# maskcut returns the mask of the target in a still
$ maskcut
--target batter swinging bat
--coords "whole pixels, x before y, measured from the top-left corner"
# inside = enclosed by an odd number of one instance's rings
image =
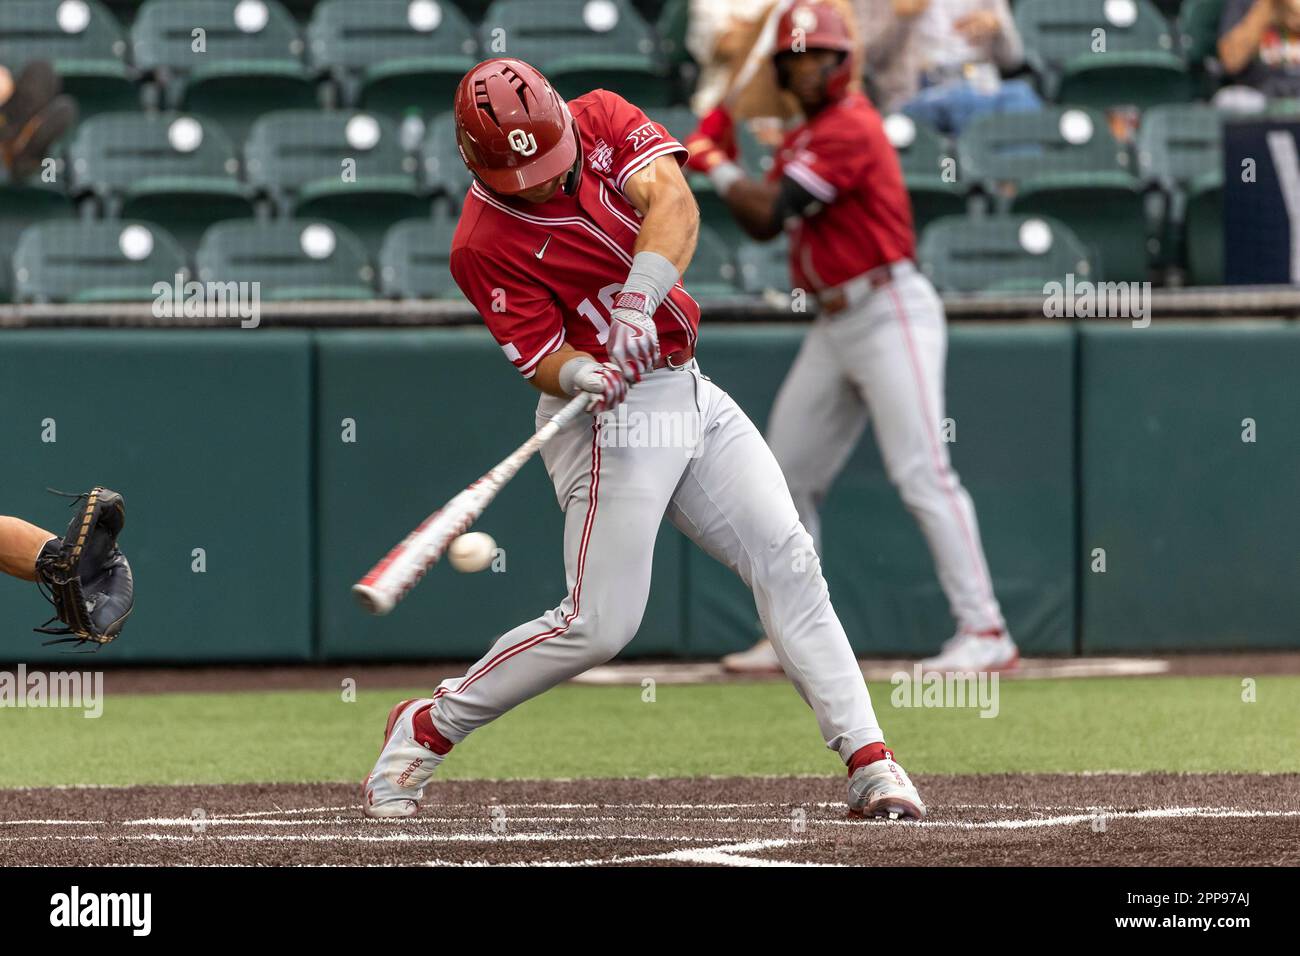
[[[431,515],[395,547],[352,588],[352,592],[365,609],[376,615],[386,615],[439,559],[452,541],[466,531],[525,463],[562,428],[586,410],[594,396],[588,393],[581,393],[573,399],[513,453]]]

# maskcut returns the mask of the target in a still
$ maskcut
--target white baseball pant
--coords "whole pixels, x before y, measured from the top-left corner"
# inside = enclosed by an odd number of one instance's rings
[[[844,467],[869,419],[888,475],[925,535],[941,585],[960,629],[978,632],[1005,627],[986,563],[973,502],[950,463],[947,445],[941,438],[947,336],[943,305],[927,277],[905,266],[901,274],[840,314],[817,317],[780,389],[769,422],[767,439],[783,470],[802,521],[822,551],[818,510],[833,481]]]
[[[824,741],[847,761],[857,749],[883,739],[862,674],[831,602],[811,537],[800,522],[781,471],[758,430],[729,396],[690,365],[685,370],[656,370],[629,391],[625,412],[579,419],[561,431],[541,451],[565,516],[564,552],[569,592],[557,607],[503,635],[463,677],[444,681],[435,693],[434,724],[453,743],[526,700],[615,656],[636,635],[648,598],[654,542],[664,516],[714,558],[736,571],[753,590],[757,608],[787,675],[814,712]],[[564,405],[562,400],[544,395],[538,406],[538,427]],[[645,442],[651,415],[657,416],[659,441]],[[698,447],[683,447],[696,435]]]

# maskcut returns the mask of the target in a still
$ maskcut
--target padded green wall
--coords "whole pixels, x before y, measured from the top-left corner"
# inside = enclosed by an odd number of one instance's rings
[[[1073,532],[1073,333],[1068,326],[989,325],[952,327],[948,363],[948,415],[956,422],[956,442],[949,447],[955,466],[975,501],[994,584],[1013,632],[1030,653],[1069,653],[1074,643]],[[833,601],[857,651],[863,654],[923,654],[934,650],[955,630],[921,532],[888,481],[869,429],[823,506],[823,565]],[[703,370],[735,397],[761,428],[804,332],[798,325],[763,328],[708,328],[699,357]],[[758,632],[757,616],[748,592],[734,576],[692,548],[689,558],[692,653],[718,653],[745,647]]]
[[[476,657],[502,632],[555,604],[563,595],[560,512],[540,460],[529,463],[479,523],[506,549],[506,572],[462,575],[440,565],[391,616],[373,619],[354,605],[348,586],[411,527],[523,441],[532,426],[535,398],[481,328],[369,331],[4,331],[0,338],[0,509],[61,532],[69,512],[45,487],[80,491],[100,482],[127,495],[128,523],[123,542],[136,571],[140,601],[124,636],[96,660],[130,662]],[[1239,322],[1131,327],[1126,325],[964,324],[950,330],[948,413],[958,423],[953,459],[977,506],[994,580],[1015,634],[1030,654],[1300,646],[1300,427],[1300,325]],[[859,652],[921,654],[937,646],[953,629],[920,533],[888,482],[868,433],[825,504],[826,566],[834,601]],[[665,526],[658,542],[654,584],[645,623],[628,654],[709,656],[748,645],[758,629],[751,598],[738,580]],[[803,331],[798,326],[706,327],[700,363],[762,425]],[[0,660],[88,662],[43,648],[28,630],[48,614],[32,586],[0,576]],[[1106,548],[1106,574],[1087,567],[1094,547]],[[193,548],[206,549],[207,573],[191,571]],[[1257,442],[1241,442],[1243,418],[1257,421]],[[57,443],[41,442],[44,419],[57,422]],[[344,418],[356,420],[356,443],[341,440]]]
[[[53,661],[81,669],[93,661],[122,661],[307,659],[311,653],[312,592],[310,522],[312,389],[309,332],[83,330],[0,333],[0,513],[16,515],[62,535],[70,518],[66,502],[44,492],[46,486],[80,493],[99,483],[124,493],[128,519],[121,542],[133,566],[139,600],[121,639],[95,657],[69,656],[65,648],[41,648],[29,628],[44,621],[50,610],[31,585],[0,575],[0,660]],[[194,573],[191,554],[197,547],[206,551],[206,573]],[[55,421],[57,442],[42,442],[42,420]]]
[[[391,614],[380,619],[366,614],[354,601],[348,588],[419,522],[525,441],[533,428],[537,392],[515,372],[485,330],[459,329],[321,334],[319,338],[319,556],[321,652],[325,658],[477,657],[502,633],[558,604],[566,592],[562,550],[562,513],[540,457],[529,462],[488,509],[475,528],[492,534],[505,553],[505,573],[460,574],[440,562]],[[679,653],[684,649],[680,595],[682,546],[671,528],[659,540],[649,609],[630,652],[642,654]],[[343,419],[356,420],[357,442],[341,441]]]
[[[1091,325],[1081,330],[1081,450],[1085,467],[1080,484],[1082,515],[1081,553],[1088,559],[1095,548],[1105,549],[1106,573],[1082,569],[1084,645],[1088,651],[1300,647],[1300,327],[1292,323],[1238,321],[1230,324],[1167,324],[1141,328]],[[1243,420],[1256,420],[1256,442],[1242,442]]]

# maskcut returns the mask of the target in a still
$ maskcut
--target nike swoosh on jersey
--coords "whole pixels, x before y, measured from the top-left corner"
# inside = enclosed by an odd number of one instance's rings
[[[534,253],[535,257],[539,260],[542,259],[552,237],[548,235],[541,248]]]

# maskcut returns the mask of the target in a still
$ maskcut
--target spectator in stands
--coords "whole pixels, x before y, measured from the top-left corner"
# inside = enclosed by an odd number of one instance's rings
[[[1219,59],[1232,84],[1221,89],[1214,98],[1215,105],[1227,109],[1246,111],[1263,109],[1269,98],[1300,98],[1300,0],[1227,0],[1221,19],[1218,46]]]
[[[772,0],[691,0],[686,46],[700,68],[700,74],[691,103],[694,112],[702,115],[718,105],[734,73],[744,61],[760,20],[765,17],[772,4]]]
[[[15,79],[8,68],[0,63],[0,162],[9,169],[13,178],[18,179],[35,172],[46,157],[50,146],[75,123],[77,115],[76,103],[65,95],[60,95],[61,80],[48,62],[34,61],[27,64]]]
[[[854,0],[858,24],[862,24],[868,85],[877,106],[883,112],[901,111],[941,131],[957,136],[976,116],[989,112],[1031,111],[1041,108],[1041,101],[1030,84],[1021,79],[1003,80],[1001,75],[1019,68],[1023,62],[1023,48],[1007,0]]]

